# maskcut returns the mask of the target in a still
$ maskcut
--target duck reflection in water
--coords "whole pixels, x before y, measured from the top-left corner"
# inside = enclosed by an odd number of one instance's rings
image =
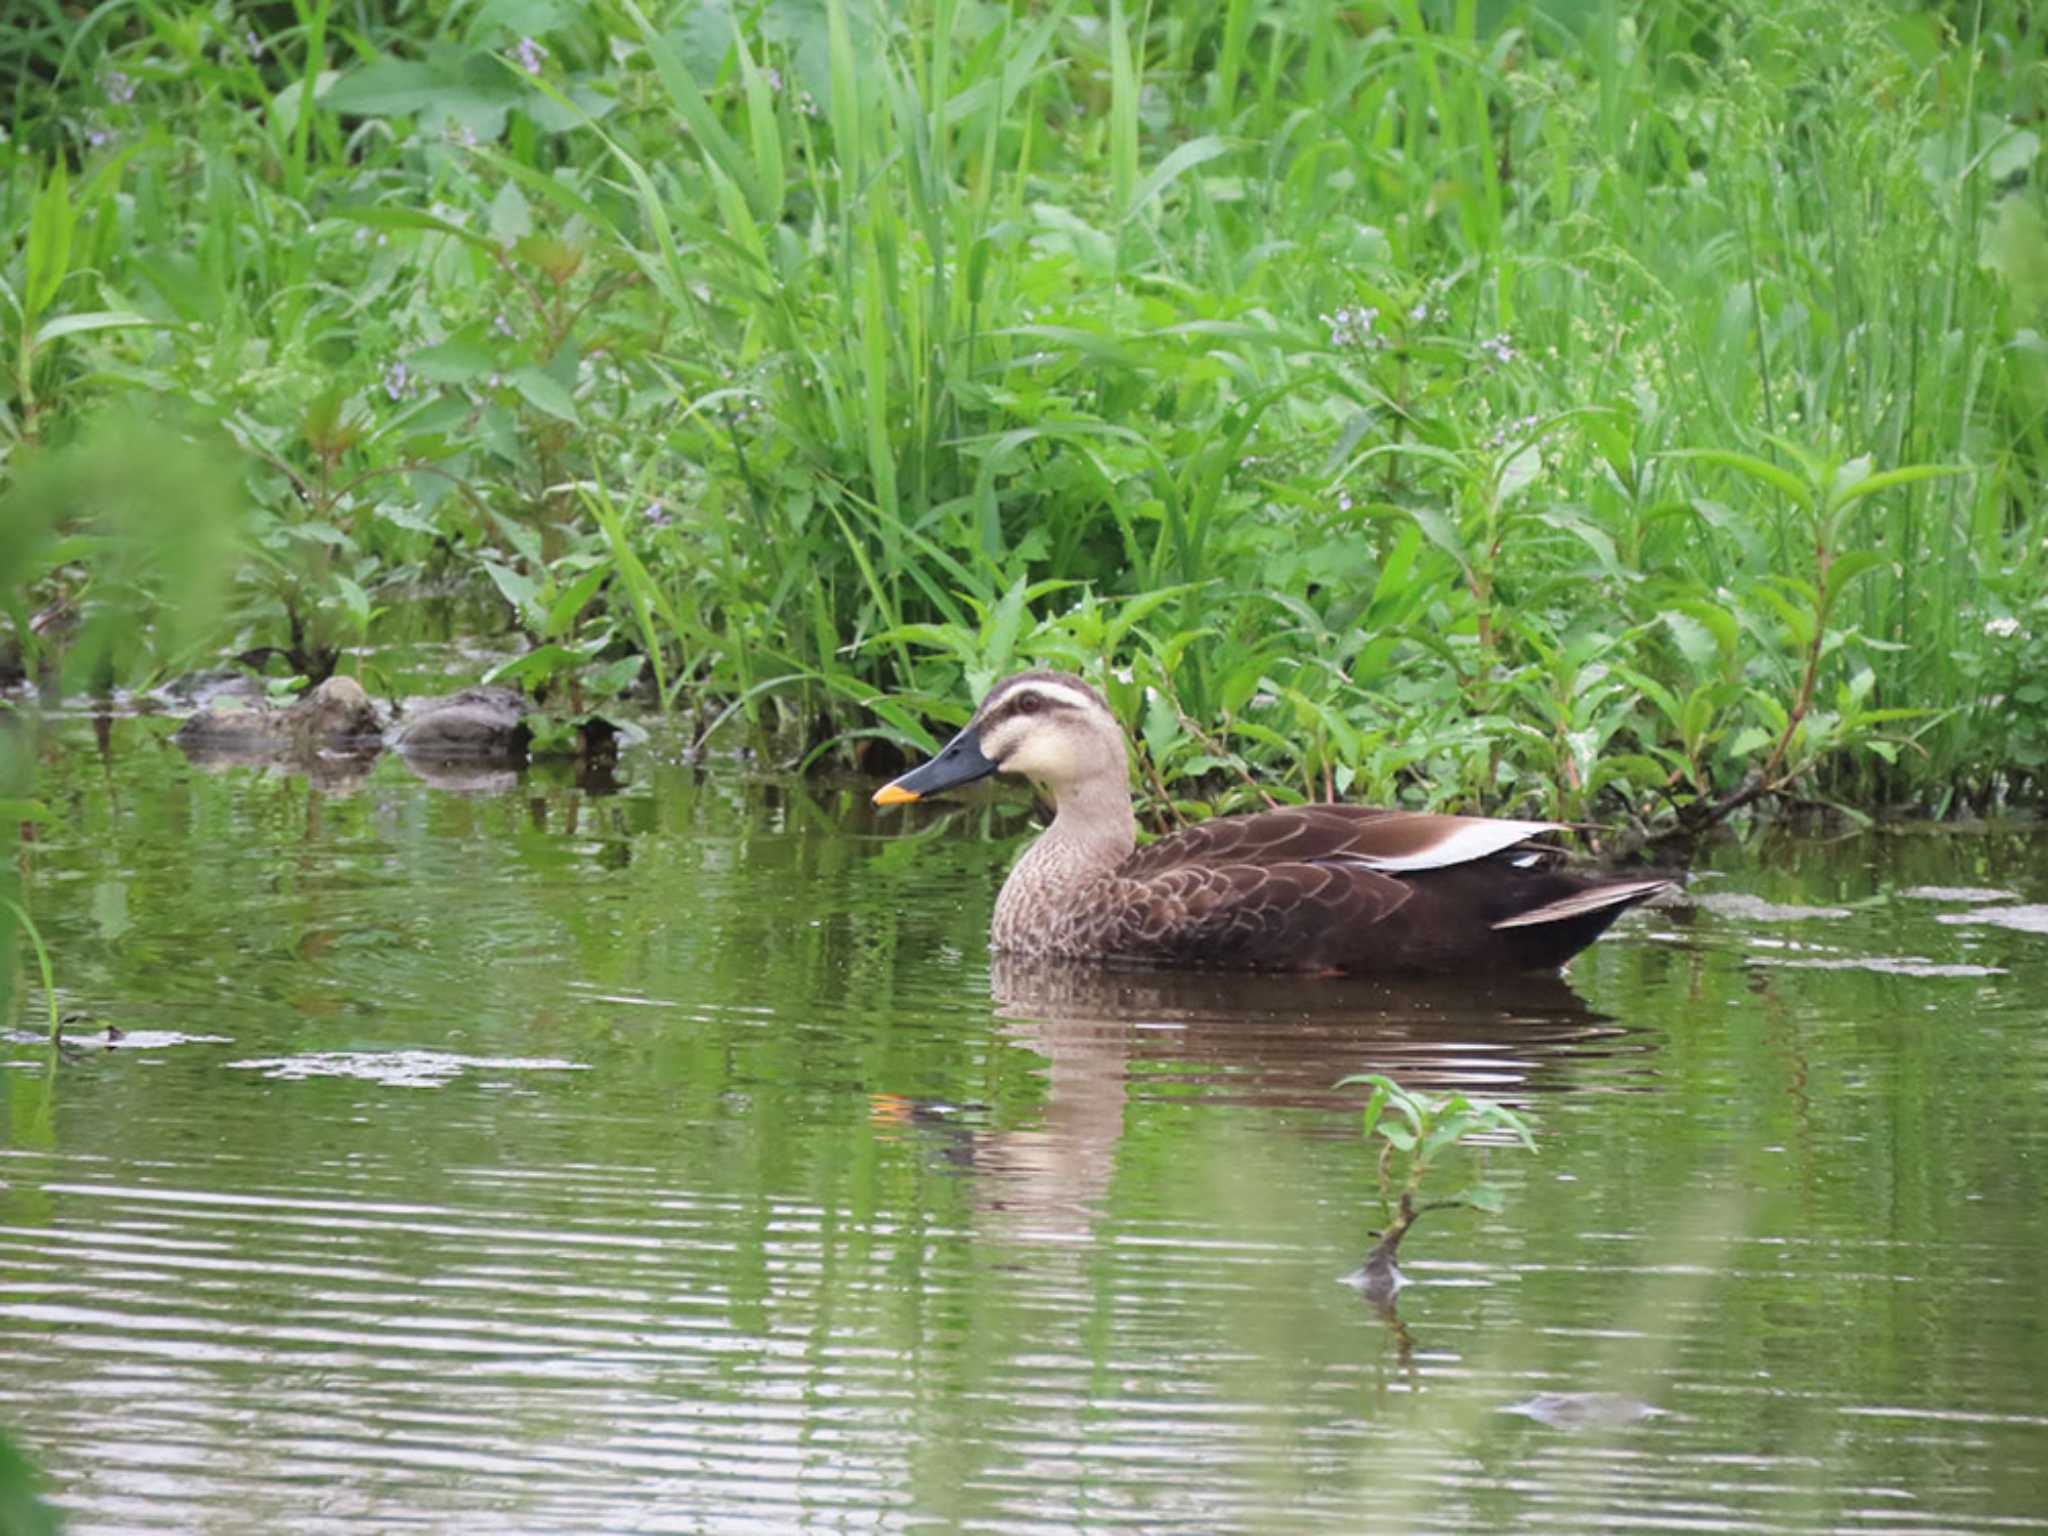
[[[1606,1090],[1648,1077],[1649,1038],[1593,1011],[1562,977],[1541,975],[1463,984],[1443,979],[1325,978],[1108,968],[1098,964],[1021,959],[993,955],[989,987],[1006,1037],[1044,1058],[1045,1104],[1034,1124],[1020,1129],[991,1130],[948,1108],[886,1096],[877,1107],[886,1118],[918,1126],[943,1144],[945,1158],[977,1179],[976,1204],[1006,1236],[1068,1237],[1085,1234],[1101,1209],[1130,1107],[1145,1102],[1269,1109],[1356,1109],[1366,1092],[1334,1086],[1344,1076],[1381,1071],[1404,1087],[1499,1097],[1567,1088],[1587,1069],[1599,1069]]]
[[[1103,1210],[1131,1114],[1149,1104],[1337,1112],[1307,1130],[1354,1138],[1367,1089],[1335,1086],[1348,1075],[1379,1072],[1406,1088],[1520,1099],[1547,1092],[1648,1086],[1655,1038],[1593,1011],[1562,977],[1547,974],[1462,984],[1445,979],[1325,978],[1108,968],[1099,964],[1019,959],[991,957],[990,992],[1006,1038],[1043,1058],[1044,1106],[1029,1126],[995,1130],[973,1111],[882,1095],[875,1113],[925,1142],[948,1167],[973,1179],[973,1203],[983,1234],[1008,1242],[1073,1243],[1088,1240]],[[1350,1280],[1386,1321],[1402,1360],[1410,1347],[1393,1306],[1400,1281],[1390,1262],[1359,1270]],[[1301,1115],[1273,1125],[1284,1134],[1302,1135]],[[1360,1159],[1377,1155],[1360,1142]]]

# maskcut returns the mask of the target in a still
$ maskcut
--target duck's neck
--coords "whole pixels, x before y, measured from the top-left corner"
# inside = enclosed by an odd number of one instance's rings
[[[992,942],[998,950],[1055,953],[1064,947],[1053,938],[1074,915],[1074,904],[1086,887],[1116,871],[1136,848],[1135,820],[1127,785],[1121,780],[1067,787],[1056,799],[1054,821],[1013,867],[997,901],[992,927]]]

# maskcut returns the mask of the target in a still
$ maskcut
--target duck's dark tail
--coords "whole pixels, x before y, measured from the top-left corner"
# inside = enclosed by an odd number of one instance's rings
[[[1658,878],[1599,884],[1494,922],[1490,926],[1496,930],[1519,928],[1573,920],[1598,912],[1610,912],[1610,917],[1677,885],[1673,880]]]

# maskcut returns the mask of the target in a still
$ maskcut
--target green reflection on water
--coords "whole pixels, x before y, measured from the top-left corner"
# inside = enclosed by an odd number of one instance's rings
[[[46,744],[41,783],[58,819],[23,861],[79,1044],[60,1068],[24,1039],[0,1079],[0,1416],[48,1469],[78,1528],[462,1527],[488,1513],[528,1530],[830,1526],[1217,1529],[1516,1528],[1533,1522],[1831,1527],[1908,1514],[1931,1530],[2048,1516],[2037,1456],[2048,1356],[2035,1316],[2047,1246],[2040,937],[1935,919],[1968,907],[1895,896],[1915,884],[1998,886],[2041,900],[2038,836],[1889,837],[1718,851],[1698,888],[1847,913],[1785,922],[1703,908],[1641,914],[1559,983],[1478,991],[989,970],[983,925],[1023,808],[994,800],[877,824],[859,786],[788,785],[640,759],[608,798],[544,777],[478,796],[431,789],[393,758],[340,788],[264,771],[195,772],[151,721],[116,721],[105,757],[82,722]],[[1498,1159],[1506,1212],[1425,1221],[1403,1251],[1414,1285],[1385,1320],[1334,1281],[1362,1256],[1374,1175],[1337,1077],[1370,1070],[1507,1097],[1535,1116],[1543,1151]],[[1662,1413],[1576,1431],[1504,1411],[1544,1393],[1627,1393]],[[1904,975],[1838,967],[1905,956],[1984,974]]]

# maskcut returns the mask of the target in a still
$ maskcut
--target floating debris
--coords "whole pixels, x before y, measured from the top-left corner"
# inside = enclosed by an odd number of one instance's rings
[[[1693,905],[1719,916],[1742,921],[1773,922],[1845,918],[1851,915],[1849,909],[1836,907],[1817,907],[1774,903],[1752,894],[1730,892],[1709,894],[1693,897]]]
[[[2048,934],[2048,905],[2034,904],[2025,906],[1980,908],[1969,912],[1939,914],[1936,920],[1945,924],[1956,925],[1981,923],[2037,934]]]
[[[1525,1416],[1554,1428],[1574,1430],[1589,1428],[1625,1427],[1661,1415],[1667,1411],[1639,1399],[1620,1394],[1601,1392],[1544,1392],[1522,1403],[1504,1406],[1500,1411]]]
[[[329,1077],[351,1078],[393,1086],[440,1087],[470,1071],[563,1071],[588,1070],[588,1065],[554,1058],[484,1058],[419,1049],[388,1051],[343,1051],[311,1052],[293,1056],[244,1060],[228,1063],[231,1068],[260,1071],[265,1077],[292,1081]]]
[[[1918,956],[1894,957],[1877,956],[1842,958],[1785,958],[1750,954],[1744,961],[1749,965],[1834,971],[1862,970],[1883,974],[1917,977],[1984,977],[2010,974],[2005,968],[1985,965],[1935,962]]]
[[[1994,888],[1930,885],[1917,885],[1903,889],[1897,893],[1902,899],[1980,904],[2018,899],[2018,893]]]

